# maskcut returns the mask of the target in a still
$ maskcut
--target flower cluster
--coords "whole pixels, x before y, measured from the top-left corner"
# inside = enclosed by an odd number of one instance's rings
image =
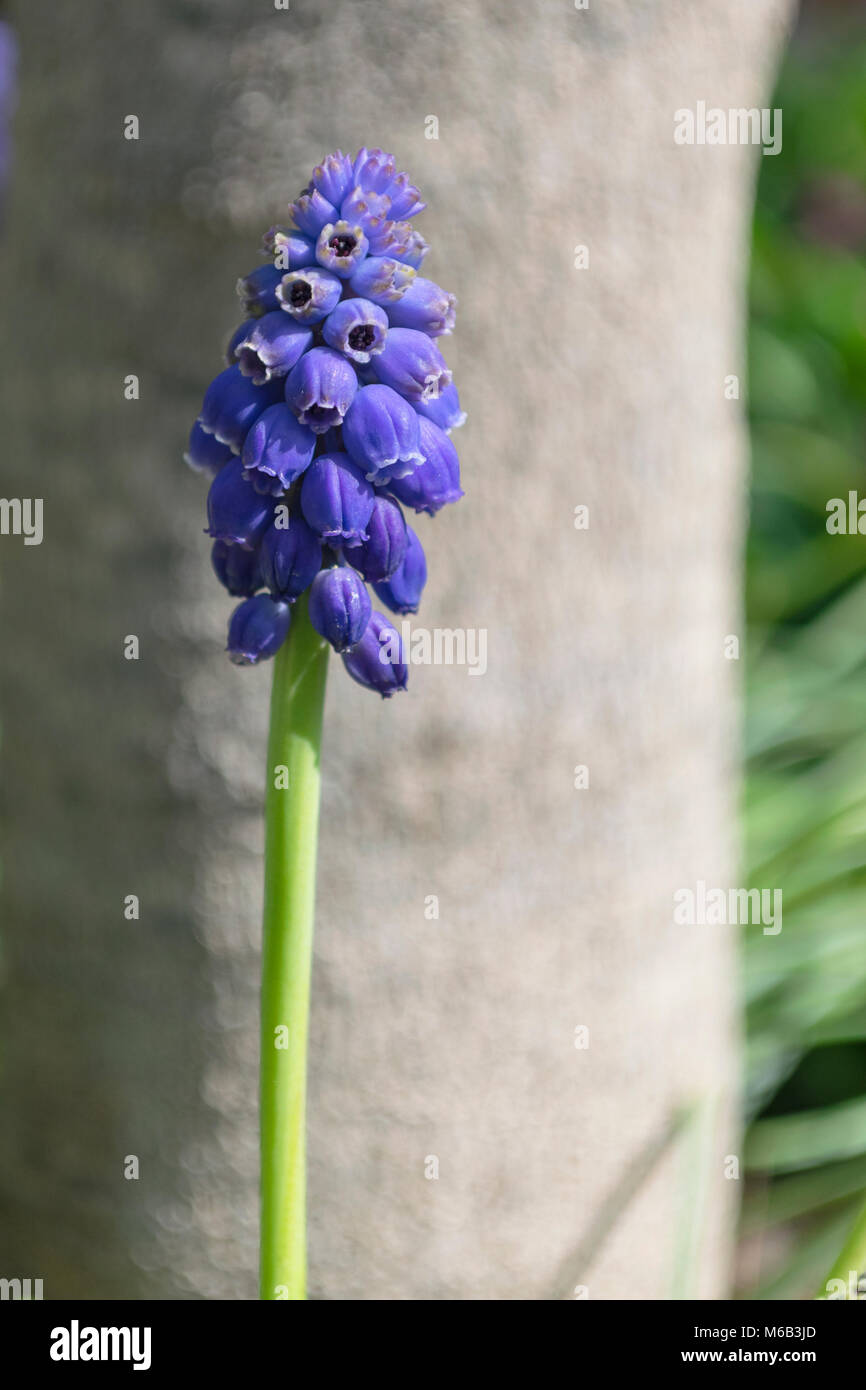
[[[451,373],[435,341],[455,327],[455,297],[418,273],[429,247],[409,221],[426,206],[407,177],[383,151],[362,149],[354,160],[338,151],[324,159],[290,209],[294,225],[272,227],[262,240],[267,261],[237,283],[246,317],[229,341],[226,367],[209,386],[189,439],[187,462],[213,477],[207,502],[214,571],[231,594],[243,600],[229,619],[228,652],[235,663],[252,665],[274,654],[288,635],[293,604],[306,590],[313,627],[333,645],[353,679],[387,697],[406,686],[407,674],[395,628],[371,603],[367,582],[383,606],[398,615],[416,613],[426,578],[425,552],[403,509],[432,515],[461,496],[458,456],[449,434],[465,420]]]

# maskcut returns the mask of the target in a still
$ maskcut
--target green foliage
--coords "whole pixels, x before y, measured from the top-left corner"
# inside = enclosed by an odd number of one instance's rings
[[[866,491],[866,26],[861,19],[859,29],[813,35],[809,47],[794,44],[773,103],[784,110],[784,146],[778,157],[761,159],[750,292],[750,413],[753,459],[752,511],[747,556],[747,771],[745,830],[750,886],[782,889],[784,926],[776,937],[747,928],[744,947],[746,1004],[747,1192],[742,1216],[745,1248],[759,1235],[765,1254],[745,1291],[769,1298],[812,1297],[851,1215],[866,1195],[866,534],[834,535],[827,531],[827,501]]]

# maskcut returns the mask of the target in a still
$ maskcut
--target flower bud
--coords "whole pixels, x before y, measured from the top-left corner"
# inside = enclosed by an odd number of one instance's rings
[[[364,583],[356,572],[346,566],[334,566],[319,571],[312,584],[309,599],[309,615],[313,628],[333,646],[338,653],[343,653],[356,645],[363,635],[371,614],[371,601]]]
[[[290,211],[297,226],[301,232],[315,240],[324,225],[329,222],[336,222],[338,218],[337,208],[312,185],[290,206]]]
[[[350,362],[339,352],[329,347],[316,347],[304,355],[289,374],[285,389],[286,400],[301,424],[320,434],[331,428],[340,426],[358,388],[357,376]]]
[[[418,512],[426,512],[433,515],[445,505],[456,501],[464,495],[460,487],[459,460],[455,449],[447,435],[429,420],[419,416],[419,438],[424,461],[408,476],[392,479],[388,484],[388,489],[400,502]]]
[[[283,274],[315,263],[315,241],[290,227],[274,226],[265,233],[262,243],[263,249],[274,265]]]
[[[257,385],[286,375],[310,346],[313,340],[312,329],[296,322],[281,310],[277,309],[249,322],[249,329],[236,343],[234,349],[236,359],[242,373]]]
[[[439,396],[442,390],[451,384],[452,374],[440,352],[426,334],[415,329],[390,327],[383,350],[376,358],[374,367],[378,380],[412,401],[425,401]]]
[[[390,252],[395,258],[417,270],[421,265],[430,248],[428,242],[413,228],[405,241],[405,247],[402,251],[398,249]]]
[[[244,440],[242,460],[246,478],[278,495],[303,473],[312,459],[315,448],[315,437],[311,431],[298,422],[287,406],[283,404],[271,406],[257,419]],[[255,472],[264,475],[256,480],[251,477]]]
[[[397,175],[396,158],[377,147],[371,150],[363,146],[359,151],[354,162],[352,172],[352,183],[362,190],[381,194],[386,191]]]
[[[289,604],[275,599],[266,593],[245,599],[232,613],[229,624],[227,650],[233,663],[239,665],[254,665],[273,656],[285,640],[290,626],[291,612]]]
[[[237,292],[243,308],[248,315],[255,316],[280,308],[275,294],[284,272],[270,263],[259,267],[237,281]]]
[[[359,571],[367,581],[376,582],[383,581],[393,574],[403,560],[407,546],[407,527],[399,506],[386,496],[377,496],[367,526],[368,540],[344,547],[344,558]]]
[[[366,528],[372,512],[375,495],[373,489],[360,468],[344,453],[325,454],[315,459],[306,472],[301,487],[300,499],[303,516],[316,535],[324,540],[340,540],[352,542],[367,538]]]
[[[456,298],[431,281],[417,276],[400,300],[389,308],[389,318],[392,326],[414,329],[433,337],[451,333],[455,325]]]
[[[361,226],[342,219],[333,224],[329,223],[324,226],[318,237],[316,247],[316,259],[321,266],[344,279],[349,277],[367,254],[369,243]]]
[[[410,472],[421,460],[419,437],[419,417],[409,404],[388,386],[376,384],[363,387],[358,391],[344,421],[343,436],[348,453],[363,468],[367,478],[378,483]]]
[[[293,603],[310,585],[321,567],[322,543],[300,516],[292,516],[287,527],[272,524],[262,537],[258,552],[261,579],[274,596]]]
[[[400,636],[391,623],[380,612],[373,610],[363,636],[356,646],[341,657],[347,673],[358,683],[377,692],[385,698],[389,698],[398,690],[405,690],[407,686],[408,672]]]
[[[416,216],[426,208],[426,203],[421,200],[419,190],[412,184],[408,175],[404,173],[398,173],[385,191],[390,203],[390,216],[395,219],[406,220]]]
[[[404,615],[417,612],[427,577],[426,559],[420,541],[412,528],[407,526],[407,548],[401,564],[388,579],[374,584],[374,590],[378,598],[393,612]]]
[[[218,441],[229,446],[234,453],[239,453],[248,430],[265,409],[282,396],[282,382],[270,382],[258,387],[242,374],[237,364],[222,371],[209,386],[205,394],[199,421],[204,431],[214,435]]]
[[[340,217],[352,224],[358,224],[368,237],[390,217],[390,204],[388,198],[374,191],[368,191],[355,187],[343,201],[340,207]]]
[[[280,307],[300,322],[310,324],[317,323],[327,316],[339,301],[342,293],[342,282],[338,276],[317,266],[311,266],[283,275],[275,293]]]
[[[230,447],[217,439],[215,435],[206,432],[197,420],[191,429],[187,450],[183,457],[191,469],[197,472],[208,473],[214,477],[234,456]]]
[[[409,222],[396,222],[389,219],[383,221],[370,231],[368,239],[368,254],[375,257],[389,256],[402,261],[407,250],[413,230]]]
[[[250,549],[255,548],[273,518],[274,504],[272,499],[257,492],[245,479],[242,461],[234,457],[213,480],[207,497],[208,525],[206,531],[214,540],[221,540]]]
[[[231,595],[239,597],[251,596],[261,587],[263,582],[260,570],[258,551],[246,549],[239,545],[216,539],[212,547],[211,555],[212,565],[217,577]]]
[[[340,302],[324,322],[322,329],[325,342],[359,364],[367,364],[372,356],[382,351],[388,328],[388,317],[384,309],[363,298],[352,298]]]
[[[396,302],[405,292],[415,276],[415,269],[389,256],[383,257],[368,256],[351,276],[349,282],[351,288],[356,295],[370,300],[379,305],[386,306]]]
[[[417,412],[431,421],[449,434],[453,428],[457,428],[463,425],[467,417],[465,412],[461,409],[457,389],[452,383],[444,389],[437,398],[425,401],[415,401],[414,405]]]
[[[314,168],[312,174],[312,184],[334,207],[338,207],[354,185],[353,161],[339,150],[323,159],[321,164]]]

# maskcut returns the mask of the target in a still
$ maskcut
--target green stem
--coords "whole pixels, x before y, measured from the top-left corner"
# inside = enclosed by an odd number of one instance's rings
[[[310,625],[305,597],[295,605],[289,637],[274,659],[265,807],[266,828],[261,1017],[260,1118],[261,1130],[261,1298],[302,1300],[306,1297],[305,1170],[305,1115],[308,1019],[315,895],[320,773],[320,749],[328,647]]]
[[[831,1280],[842,1280],[846,1288],[845,1298],[857,1298],[857,1281],[866,1274],[866,1203],[859,1210],[846,1240],[817,1297],[827,1299]]]

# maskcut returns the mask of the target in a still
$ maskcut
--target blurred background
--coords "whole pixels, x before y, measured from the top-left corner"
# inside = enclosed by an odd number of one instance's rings
[[[805,5],[782,68],[773,104],[784,110],[784,145],[779,157],[761,160],[750,279],[749,404],[752,456],[751,509],[746,575],[749,645],[746,693],[747,782],[744,815],[750,883],[783,890],[784,928],[771,949],[750,933],[745,941],[747,1161],[749,1173],[742,1216],[738,1286],[741,1295],[786,1299],[812,1296],[866,1190],[866,651],[866,542],[861,534],[828,534],[828,500],[864,494],[866,431],[866,5],[812,2]]]
[[[255,1092],[261,778],[268,678],[227,669],[221,651],[227,608],[208,571],[200,483],[178,464],[181,445],[235,316],[233,281],[254,264],[258,239],[325,149],[382,140],[429,193],[430,272],[458,293],[462,312],[447,351],[471,417],[461,440],[467,501],[431,529],[430,625],[488,627],[492,669],[482,682],[432,668],[413,672],[412,700],[379,709],[334,676],[330,685],[311,1078],[312,1275],[314,1297],[560,1297],[586,1279],[594,1297],[812,1297],[866,1191],[866,654],[866,541],[826,532],[827,501],[862,487],[866,421],[866,2],[808,0],[790,37],[788,0],[695,6],[692,0],[487,6],[479,0],[430,11],[406,0],[294,1],[278,22],[270,0],[172,0],[5,5],[20,42],[15,151],[0,275],[9,328],[0,346],[5,496],[47,495],[45,546],[2,545],[2,963],[0,1274],[44,1277],[52,1297],[254,1298],[256,1226]],[[738,804],[749,884],[783,890],[784,929],[777,937],[672,930],[670,896],[682,884],[744,881],[737,860]],[[672,112],[697,100],[784,109],[782,153],[674,148]],[[748,431],[719,384],[746,361]],[[721,660],[722,639],[746,622],[747,660]],[[12,111],[9,49],[0,45],[0,110]],[[589,762],[593,796],[576,804],[572,769]],[[593,525],[575,551],[573,508],[588,503]],[[428,1152],[444,1161],[435,1197],[421,1175]],[[442,927],[423,924],[427,893],[442,895]],[[711,1114],[678,1152],[682,1115]],[[591,1024],[593,1046],[575,1067],[576,1025]],[[573,278],[574,247],[590,246],[592,274]],[[744,1155],[744,1183],[721,1178],[728,1154]],[[143,901],[140,930],[121,919],[129,892]],[[124,634],[141,634],[143,661],[122,661]],[[141,116],[142,141],[121,140],[126,113]],[[443,118],[440,144],[423,137],[429,111]],[[126,373],[140,375],[141,400],[123,401]],[[141,1158],[141,1182],[123,1181],[126,1154]],[[738,737],[743,695],[745,786]]]

